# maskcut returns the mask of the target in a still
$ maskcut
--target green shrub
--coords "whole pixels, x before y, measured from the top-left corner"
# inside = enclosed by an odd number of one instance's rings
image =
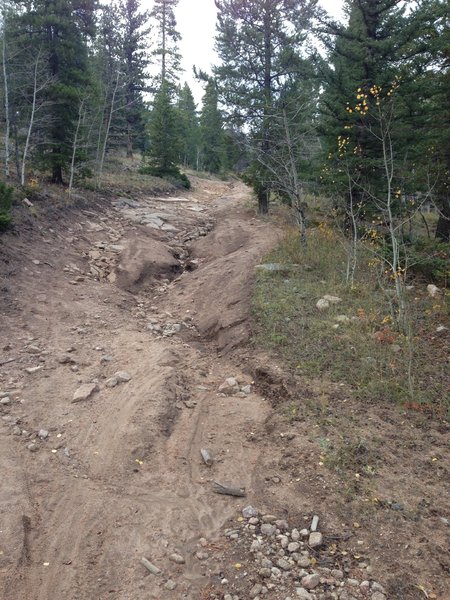
[[[11,211],[13,192],[14,192],[13,188],[0,181],[0,231],[7,229],[11,223],[12,220]]]
[[[142,165],[139,170],[139,173],[146,175],[151,175],[155,177],[159,177],[166,180],[170,183],[176,187],[181,187],[186,189],[190,189],[191,185],[190,181],[185,174],[180,172],[178,168],[174,167],[169,170],[164,170],[159,167],[151,165]]]

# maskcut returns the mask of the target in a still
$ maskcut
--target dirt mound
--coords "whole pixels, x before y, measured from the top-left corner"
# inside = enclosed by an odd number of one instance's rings
[[[155,284],[155,281],[163,279],[173,279],[176,274],[181,270],[181,266],[179,262],[173,255],[171,251],[165,243],[149,237],[138,237],[128,241],[126,248],[122,252],[119,263],[116,268],[117,281],[117,285],[121,288],[128,291],[135,291]]]

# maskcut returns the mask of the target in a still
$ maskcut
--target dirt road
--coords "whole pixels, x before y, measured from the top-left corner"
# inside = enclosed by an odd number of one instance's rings
[[[200,538],[213,539],[222,525],[239,507],[252,500],[253,470],[261,448],[253,443],[268,413],[268,403],[255,393],[229,398],[216,392],[225,378],[235,376],[242,385],[252,383],[243,363],[239,369],[227,355],[248,337],[247,318],[253,268],[276,241],[275,228],[257,219],[248,205],[249,192],[243,185],[196,180],[194,191],[184,198],[125,200],[82,211],[78,223],[72,214],[50,222],[50,226],[13,243],[4,262],[4,301],[2,313],[2,358],[0,390],[7,399],[2,406],[0,441],[1,472],[0,595],[3,600],[196,598],[210,573],[194,555]],[[248,499],[239,501],[213,494],[211,480],[247,487]],[[84,401],[72,403],[73,394],[81,384],[95,382],[97,391]],[[139,561],[144,555],[164,571],[165,580],[149,575]],[[175,594],[161,586],[171,573],[180,582]],[[204,446],[216,459],[212,468],[203,464],[199,452]],[[187,558],[183,568],[167,559],[173,552]],[[126,371],[131,380],[115,382],[115,372]]]

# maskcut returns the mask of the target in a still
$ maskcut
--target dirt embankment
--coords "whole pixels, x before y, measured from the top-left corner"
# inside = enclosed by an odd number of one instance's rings
[[[285,600],[300,585],[301,573],[284,578],[277,566],[266,581],[245,545],[247,537],[260,534],[260,519],[253,530],[233,531],[241,509],[250,504],[289,521],[289,530],[307,528],[313,514],[318,514],[326,538],[326,556],[321,556],[300,539],[297,563],[308,563],[310,571],[321,568],[321,585],[315,590],[301,592],[304,598],[418,600],[426,596],[447,600],[445,581],[449,567],[445,536],[449,516],[445,495],[435,507],[427,496],[418,511],[406,511],[397,500],[414,481],[414,467],[408,463],[406,445],[401,454],[403,476],[393,462],[377,467],[392,474],[383,493],[398,505],[380,505],[370,495],[363,515],[352,498],[356,490],[323,465],[320,447],[329,443],[330,425],[338,423],[343,441],[349,429],[364,421],[394,453],[399,416],[353,404],[344,386],[286,378],[282,364],[257,356],[249,344],[249,312],[255,266],[277,241],[280,232],[250,209],[250,193],[242,184],[199,180],[185,197],[97,199],[90,208],[85,204],[37,221],[19,236],[6,235],[0,248],[1,303],[0,420],[0,598],[7,600],[105,600],[250,599],[254,591],[270,600]],[[433,429],[423,465],[444,469],[444,451],[448,443],[448,429]],[[355,470],[371,466],[373,448],[344,446],[343,460],[355,461]],[[212,481],[246,488],[246,498],[213,494]],[[361,585],[351,590],[330,576],[332,566]],[[220,384],[232,376],[239,381],[229,394],[219,392]],[[152,576],[139,561],[145,556],[163,572]],[[199,453],[204,447],[215,457],[213,466],[205,465]],[[443,477],[431,478],[433,500],[443,483]],[[412,445],[420,426],[401,439]],[[288,553],[272,541],[264,551]],[[89,397],[73,403],[76,390]],[[377,580],[385,584],[385,592],[374,587]],[[224,526],[231,530],[231,536],[223,536]],[[422,467],[416,476],[426,478]]]

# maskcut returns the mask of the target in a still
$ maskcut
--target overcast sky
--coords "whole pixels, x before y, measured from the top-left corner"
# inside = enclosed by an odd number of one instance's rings
[[[197,102],[199,103],[202,96],[202,88],[194,79],[192,75],[193,64],[206,71],[210,71],[211,65],[216,61],[213,48],[215,31],[216,11],[214,0],[180,0],[176,13],[178,29],[182,36],[180,44],[180,51],[183,57],[183,64],[184,72],[181,77],[182,82],[187,81],[194,93]],[[320,0],[320,4],[332,14],[339,17],[343,0]],[[152,0],[143,0],[143,5],[151,8],[153,4]]]

